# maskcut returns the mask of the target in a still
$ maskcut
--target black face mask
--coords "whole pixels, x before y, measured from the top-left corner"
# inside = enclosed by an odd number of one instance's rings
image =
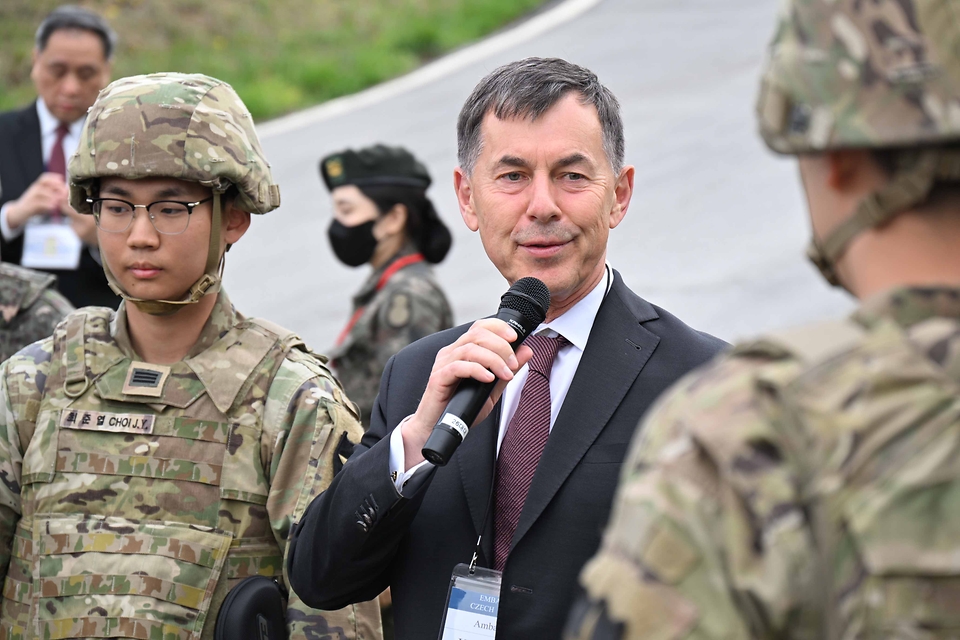
[[[328,229],[328,237],[334,252],[340,261],[349,266],[356,267],[369,262],[373,255],[378,243],[373,234],[373,228],[376,221],[371,221],[350,227],[344,225],[337,220],[333,220]]]

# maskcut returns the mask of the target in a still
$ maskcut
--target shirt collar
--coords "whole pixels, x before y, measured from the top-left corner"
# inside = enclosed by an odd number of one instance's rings
[[[541,324],[534,333],[538,334],[545,332],[549,335],[560,334],[581,351],[585,350],[588,339],[600,307],[613,282],[612,270],[607,264],[604,276],[590,292],[562,315],[548,323]]]
[[[45,137],[54,135],[61,122],[50,112],[42,97],[38,97],[36,103],[37,112],[40,124],[41,135]],[[69,125],[69,132],[71,136],[78,137],[86,117],[83,116]]]

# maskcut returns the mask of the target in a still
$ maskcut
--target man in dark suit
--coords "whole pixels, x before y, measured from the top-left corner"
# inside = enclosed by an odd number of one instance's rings
[[[492,317],[430,336],[400,351],[386,367],[368,433],[328,490],[310,506],[292,538],[288,569],[293,589],[312,606],[333,607],[374,597],[386,587],[392,586],[398,640],[438,638],[453,566],[470,562],[479,538],[478,565],[503,571],[496,630],[498,638],[558,638],[576,591],[577,572],[599,545],[623,459],[639,418],[664,388],[724,348],[721,341],[698,332],[634,294],[606,263],[607,234],[622,221],[632,196],[634,168],[623,164],[623,135],[617,100],[590,71],[561,60],[532,58],[501,67],[482,80],[464,106],[458,124],[459,164],[454,178],[462,215],[470,230],[479,230],[486,253],[509,283],[533,275],[548,285],[552,300],[546,320],[514,355],[509,345],[516,333],[506,324]],[[446,466],[438,468],[423,460],[420,450],[462,378],[500,382],[467,437]]]
[[[67,203],[66,164],[78,145],[80,132],[88,109],[109,81],[116,35],[100,16],[79,7],[63,6],[48,15],[37,31],[31,76],[39,98],[23,109],[0,114],[0,260],[50,272],[58,277],[58,289],[76,306],[97,305],[117,307],[120,300],[110,289],[99,261],[95,224],[92,217],[78,215]]]

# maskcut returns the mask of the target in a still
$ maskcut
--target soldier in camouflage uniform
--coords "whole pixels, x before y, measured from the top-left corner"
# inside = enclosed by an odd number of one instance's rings
[[[0,263],[0,361],[5,360],[25,346],[52,334],[55,326],[74,309],[67,299],[55,289],[56,277],[8,263]]]
[[[85,122],[78,151],[70,161],[72,207],[96,217],[106,276],[124,300],[118,312],[92,306],[69,315],[50,337],[18,353],[0,368],[0,562],[5,577],[0,606],[0,638],[73,638],[210,639],[226,592],[247,576],[264,575],[281,581],[287,533],[304,508],[329,482],[361,433],[355,409],[323,363],[294,334],[268,322],[241,316],[220,288],[219,270],[226,248],[246,232],[252,213],[268,213],[280,202],[247,109],[229,85],[202,75],[157,74],[120,79],[102,92]],[[290,638],[379,638],[379,614],[373,602],[330,613],[308,609],[292,593],[286,612]]]
[[[362,424],[367,427],[385,366],[390,357],[419,338],[454,326],[450,306],[429,265],[441,262],[450,248],[452,236],[425,193],[432,180],[424,165],[404,148],[377,145],[359,150],[345,150],[323,158],[320,163],[321,175],[333,198],[334,214],[328,232],[332,248],[340,260],[349,266],[372,265],[373,271],[353,300],[353,313],[330,353],[332,363],[347,393],[359,405]]]
[[[587,599],[572,613],[567,638],[650,638],[943,639],[960,637],[960,195],[960,27],[955,0],[791,0],[785,3],[764,75],[758,108],[761,133],[774,151],[798,155],[815,237],[810,253],[827,278],[863,300],[852,319],[784,332],[746,343],[682,381],[652,409],[624,465],[624,475],[602,548],[581,573]]]

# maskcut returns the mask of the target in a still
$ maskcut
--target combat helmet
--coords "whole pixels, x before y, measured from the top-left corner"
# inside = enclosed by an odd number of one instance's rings
[[[220,255],[222,197],[229,188],[236,187],[235,207],[251,213],[267,213],[280,205],[279,187],[274,183],[248,111],[240,98],[229,84],[201,74],[158,73],[118,79],[103,90],[92,107],[81,132],[78,150],[70,159],[70,203],[79,213],[92,214],[90,199],[96,198],[100,179],[106,177],[133,179],[164,177],[200,183],[213,189],[213,217],[205,273],[180,300],[144,300],[131,297],[123,291],[104,259],[103,265],[110,287],[119,295],[148,313],[159,315],[170,314],[220,289],[222,259]]]
[[[820,241],[814,240],[807,251],[809,256],[831,284],[839,285],[834,266],[851,240],[862,231],[881,225],[899,213],[925,201],[937,181],[960,181],[960,147],[950,148],[960,137],[960,17],[954,0],[786,0],[783,4],[778,27],[769,50],[757,107],[760,132],[770,149],[783,154],[813,153],[839,149],[903,149],[889,184],[863,201],[853,216]]]

